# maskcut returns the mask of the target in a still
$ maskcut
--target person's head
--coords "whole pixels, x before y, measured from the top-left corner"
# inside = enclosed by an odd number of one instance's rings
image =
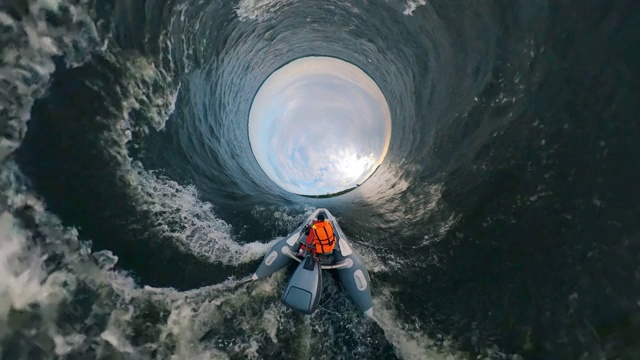
[[[324,214],[320,213],[317,217],[317,220],[320,221],[324,221],[325,219],[325,218]]]

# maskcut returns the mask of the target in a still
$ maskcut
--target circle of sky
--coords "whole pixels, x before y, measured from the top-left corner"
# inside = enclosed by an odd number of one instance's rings
[[[391,133],[390,111],[383,94],[375,82],[359,68],[339,59],[327,57],[307,57],[292,61],[276,71],[263,83],[255,97],[249,114],[249,134],[252,150],[257,161],[268,177],[285,190],[295,194],[308,195],[319,195],[332,194],[357,186],[366,180],[382,162],[388,149]]]

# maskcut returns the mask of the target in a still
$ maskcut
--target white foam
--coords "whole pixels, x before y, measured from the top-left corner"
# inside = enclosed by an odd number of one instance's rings
[[[26,244],[26,233],[19,227],[15,218],[9,212],[5,211],[0,214],[0,319],[5,319],[10,309],[24,309],[30,304],[38,301],[43,293],[42,281],[44,276],[41,258],[35,253],[29,253]]]
[[[15,21],[7,14],[3,12],[0,12],[0,24],[4,25],[5,26],[9,26],[14,27],[15,25]]]
[[[270,219],[270,223],[276,227],[289,229],[293,230],[303,221],[311,215],[315,208],[306,205],[302,210],[293,210],[289,208],[273,206],[255,206],[251,212],[254,217],[258,219],[264,219],[266,218]]]
[[[133,353],[134,350],[130,343],[118,332],[113,329],[109,329],[101,333],[100,337],[104,340],[112,345],[116,349],[122,352],[129,353]]]
[[[192,344],[198,340],[194,331],[194,326],[193,322],[194,318],[194,310],[189,306],[178,301],[174,306],[168,319],[167,324],[160,337],[160,341],[164,341],[170,335],[176,342],[176,351],[174,355],[177,358],[190,358],[194,351]]]
[[[258,351],[259,347],[259,343],[254,339],[250,339],[249,342],[249,346],[237,346],[237,348],[239,347],[243,347],[244,349],[243,354],[249,359],[258,359],[259,357]]]
[[[412,16],[414,11],[420,6],[426,5],[426,0],[408,0],[405,4],[405,9],[403,13],[405,15]]]
[[[161,236],[173,239],[179,245],[186,250],[214,262],[231,265],[241,264],[258,259],[263,256],[276,240],[266,243],[258,241],[240,245],[231,235],[231,226],[215,216],[212,203],[201,201],[194,186],[183,186],[172,180],[158,177],[153,173],[147,172],[135,164],[135,172],[131,185],[135,190],[134,195],[138,197],[139,201],[138,207],[148,211],[156,221],[156,227],[150,231],[156,232]]]
[[[54,341],[55,347],[54,351],[58,356],[62,356],[68,354],[74,350],[82,344],[85,340],[87,336],[80,334],[74,334],[63,336],[54,333],[50,335]]]
[[[44,8],[51,11],[55,11],[58,10],[59,6],[61,5],[61,1],[59,0],[40,0],[40,5]]]
[[[436,350],[434,346],[434,341],[427,336],[416,329],[412,329],[407,325],[399,321],[396,311],[393,309],[394,299],[390,293],[390,289],[387,288],[383,289],[376,289],[376,295],[374,298],[374,313],[372,318],[382,329],[388,341],[395,347],[397,355],[403,359],[408,360],[421,360],[425,359],[436,360],[445,359],[449,360],[454,359],[467,359],[468,355],[453,350],[449,350],[445,353]]]
[[[147,287],[139,289],[131,278],[112,270],[116,259],[108,251],[94,254],[99,260],[98,266],[74,264],[69,270],[82,272],[84,281],[89,281],[93,287],[105,287],[113,291],[100,291],[104,299],[95,299],[96,306],[114,306],[96,310],[110,312],[108,324],[98,337],[122,353],[143,355],[146,348],[134,346],[130,340],[131,332],[137,310],[143,303],[152,302],[154,306],[169,312],[166,322],[153,325],[160,330],[160,335],[147,346],[159,349],[166,358],[175,359],[191,358],[195,359],[224,358],[228,355],[201,342],[201,337],[211,329],[219,329],[224,337],[224,325],[228,316],[233,316],[239,325],[236,330],[246,334],[241,343],[225,350],[242,357],[259,358],[263,337],[269,337],[274,344],[278,342],[278,330],[288,312],[276,299],[262,310],[262,306],[256,299],[269,299],[280,290],[286,280],[283,272],[256,282],[247,282],[251,278],[229,279],[223,283],[185,292],[179,292],[169,288],[161,289]],[[96,339],[86,339],[81,334],[60,335],[55,327],[55,304],[60,302],[65,296],[51,294],[66,294],[65,286],[73,288],[76,275],[66,272],[57,272],[50,274],[42,285],[39,280],[44,274],[38,256],[28,256],[30,260],[25,262],[23,257],[15,257],[16,253],[36,254],[24,247],[28,235],[20,228],[11,215],[4,214],[0,219],[1,239],[9,239],[0,243],[0,253],[5,254],[1,263],[3,285],[9,279],[25,280],[22,287],[28,292],[20,294],[18,305],[38,301],[52,312],[46,325],[56,345],[56,354],[68,354],[86,342],[95,342]],[[394,302],[387,289],[375,289],[378,295],[374,298],[375,320],[383,329],[386,337],[396,347],[399,356],[405,359],[432,359],[455,358],[452,354],[441,354],[429,348],[432,343],[430,339],[398,321],[392,306]],[[332,333],[330,313],[320,311],[312,324],[309,318],[302,324],[289,324],[298,328],[300,336],[295,340],[301,353],[312,350],[313,341],[320,331]],[[19,258],[18,269],[35,269],[36,276],[19,277],[24,271],[6,273],[7,269],[17,268],[6,265],[13,258]],[[17,205],[30,201],[45,214],[43,209],[27,195],[16,192],[13,203]]]
[[[236,13],[241,21],[254,20],[262,21],[270,17],[272,13],[276,12],[283,6],[293,1],[291,0],[240,0],[236,8]]]
[[[173,93],[169,98],[168,101],[169,103],[167,111],[167,117],[159,129],[160,130],[164,129],[165,125],[166,125],[166,121],[168,118],[175,110],[177,100],[180,90],[181,86],[180,82],[177,87]]]
[[[99,41],[95,26],[88,13],[88,4],[73,5],[63,4],[58,0],[41,0],[29,2],[29,16],[25,16],[19,21],[15,21],[7,13],[0,11],[0,22],[9,31],[2,34],[2,40],[9,37],[11,46],[0,46],[0,81],[14,85],[3,90],[0,99],[0,109],[4,110],[7,123],[3,125],[3,135],[0,139],[0,162],[18,147],[26,132],[26,122],[29,118],[32,103],[45,92],[49,79],[55,68],[51,57],[65,53],[68,65],[80,65],[88,58],[90,51]],[[46,20],[51,12],[60,13],[60,23],[52,25]],[[83,31],[71,31],[81,29]]]
[[[280,316],[282,315],[282,311],[281,307],[273,304],[264,312],[263,317],[262,326],[269,336],[269,337],[273,343],[278,343],[277,335],[278,325],[280,321]]]

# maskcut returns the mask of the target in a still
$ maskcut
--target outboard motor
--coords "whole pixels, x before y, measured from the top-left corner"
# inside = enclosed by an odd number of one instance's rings
[[[322,285],[322,275],[320,265],[318,259],[308,253],[298,266],[285,289],[282,300],[286,306],[305,314],[310,314],[314,312],[318,305],[321,297]]]

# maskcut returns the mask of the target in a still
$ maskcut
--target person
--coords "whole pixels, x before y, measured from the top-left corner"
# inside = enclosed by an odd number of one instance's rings
[[[333,227],[329,221],[325,219],[325,215],[321,213],[313,222],[310,227],[305,228],[305,233],[307,236],[305,243],[310,247],[311,251],[319,255],[328,255],[332,253],[335,247],[336,239]],[[300,249],[304,251],[305,246],[303,245]]]

